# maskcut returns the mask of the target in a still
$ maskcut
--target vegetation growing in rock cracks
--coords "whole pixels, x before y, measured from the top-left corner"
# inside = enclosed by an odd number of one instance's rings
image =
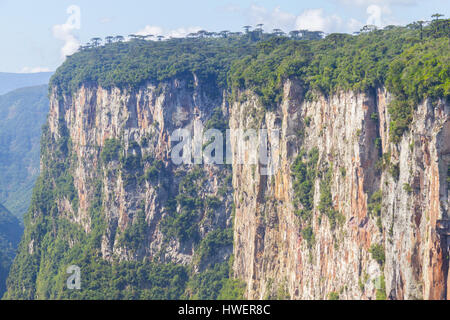
[[[137,90],[149,83],[157,85],[178,78],[184,80],[187,88],[194,90],[196,76],[210,98],[218,98],[225,89],[236,99],[244,90],[251,90],[257,95],[266,110],[272,110],[280,104],[283,84],[288,78],[298,82],[305,88],[305,99],[313,99],[318,95],[329,96],[341,90],[371,92],[384,85],[394,95],[389,110],[392,121],[390,130],[392,141],[398,142],[411,123],[413,109],[426,98],[431,101],[448,100],[450,96],[448,35],[447,20],[439,20],[424,28],[413,26],[365,30],[360,35],[332,34],[325,37],[300,38],[294,35],[288,37],[278,32],[273,34],[253,33],[216,38],[203,36],[154,42],[140,39],[84,48],[66,60],[53,76],[50,86],[63,94],[72,95],[82,86],[118,87],[123,90]],[[162,205],[161,220],[158,225],[166,242],[175,241],[183,245],[191,243],[199,269],[195,271],[192,265],[183,265],[146,258],[135,261],[105,261],[100,249],[104,238],[114,226],[107,225],[105,206],[105,172],[116,164],[125,188],[134,188],[146,184],[156,187],[166,167],[159,160],[145,158],[138,142],[131,143],[127,151],[118,139],[107,140],[99,155],[102,161],[89,178],[89,206],[86,217],[92,227],[88,231],[70,218],[79,210],[80,202],[74,179],[75,165],[73,146],[64,119],[58,119],[60,137],[51,134],[48,126],[43,128],[42,161],[45,165],[34,189],[30,208],[25,217],[26,230],[8,280],[7,299],[220,299],[244,298],[245,284],[233,277],[231,256],[224,254],[224,261],[212,261],[215,253],[232,249],[233,234],[228,227],[205,233],[200,227],[204,212],[221,209],[224,200],[215,195],[204,195],[200,192],[204,182],[204,172],[197,168],[185,171],[182,177],[172,179],[178,182]],[[301,234],[310,249],[315,244],[315,237],[311,221],[314,207],[314,187],[319,176],[319,150],[315,147],[308,152],[300,152],[291,169],[296,212],[302,224]],[[143,204],[130,217],[132,223],[118,234],[118,243],[135,255],[146,240],[148,227]],[[321,173],[320,196],[318,210],[329,219],[332,229],[339,224],[340,215],[332,207],[330,168]],[[68,291],[64,289],[68,265],[78,265],[84,272],[82,291]],[[373,259],[383,266],[386,260],[383,245],[373,245],[370,251]],[[208,126],[227,127],[219,110],[211,110],[212,117]],[[376,197],[371,200],[371,211],[378,215],[380,199]],[[392,176],[398,180],[400,173],[399,166],[389,164]],[[383,285],[378,296],[383,299]],[[338,298],[334,292],[330,298]]]

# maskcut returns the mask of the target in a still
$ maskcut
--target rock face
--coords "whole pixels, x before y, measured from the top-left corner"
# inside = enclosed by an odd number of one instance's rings
[[[173,145],[179,143],[171,141],[170,136],[175,129],[182,128],[188,129],[197,139],[201,139],[199,133],[215,109],[222,108],[221,99],[210,100],[201,89],[187,89],[187,81],[175,79],[171,82],[161,84],[157,87],[150,85],[137,91],[129,92],[117,89],[107,90],[100,88],[81,88],[74,97],[60,96],[56,92],[52,95],[50,113],[48,121],[50,134],[57,140],[61,134],[61,120],[67,128],[73,148],[72,155],[77,159],[73,164],[74,185],[79,199],[78,207],[74,208],[66,201],[60,202],[60,212],[66,214],[71,221],[81,225],[88,234],[93,227],[89,213],[96,190],[96,180],[101,179],[103,204],[107,227],[101,243],[101,250],[104,260],[141,260],[145,257],[161,256],[161,262],[171,262],[185,264],[191,263],[194,255],[194,246],[192,241],[180,242],[173,239],[169,242],[161,231],[160,225],[170,198],[177,196],[181,179],[194,170],[194,165],[175,166],[170,159]],[[198,224],[201,239],[216,229],[225,229],[231,227],[231,194],[224,194],[213,216],[207,214],[211,208],[204,208],[199,216],[195,218]],[[211,165],[202,167],[203,176],[198,194],[203,199],[217,196],[220,188],[224,186],[226,176],[231,174],[230,170]],[[119,235],[136,222],[140,211],[145,213],[146,236],[143,244],[133,251],[120,243]],[[105,142],[113,139],[120,144],[122,161],[117,158],[105,164],[101,158],[101,151],[105,149]],[[145,178],[146,173],[155,163],[159,166],[155,177],[151,179]],[[222,251],[218,260],[225,260],[231,255],[231,246]],[[132,169],[127,169],[127,161],[137,160]]]
[[[71,96],[61,95],[55,87],[50,100],[50,112],[44,138],[48,140],[41,165],[43,172],[51,161],[65,163],[73,179],[73,195],[58,195],[56,215],[82,227],[86,235],[94,231],[98,223],[92,213],[94,207],[101,206],[105,225],[99,246],[102,258],[111,262],[153,260],[189,265],[199,272],[209,264],[225,261],[234,253],[234,275],[246,283],[246,297],[250,299],[278,298],[305,299],[326,299],[338,296],[342,299],[447,299],[448,253],[446,239],[437,232],[437,221],[448,217],[448,194],[447,173],[450,162],[450,106],[442,102],[432,105],[427,101],[416,107],[412,127],[397,144],[390,141],[388,105],[391,95],[382,88],[370,93],[343,92],[327,98],[319,96],[313,101],[305,100],[302,87],[295,81],[285,82],[283,102],[274,110],[265,110],[251,91],[240,93],[239,99],[231,103],[224,90],[223,97],[211,98],[196,80],[192,89],[184,79],[174,79],[158,86],[150,85],[131,91],[116,88],[108,90],[98,87],[83,87]],[[186,127],[193,135],[193,145],[206,142],[199,139],[203,127],[216,126],[219,117],[232,129],[255,129],[280,130],[279,142],[270,135],[268,145],[275,162],[268,164],[274,175],[264,175],[264,165],[237,162],[238,154],[248,161],[253,141],[231,133],[232,165],[174,165],[170,153],[176,142],[171,140],[172,131]],[[234,227],[234,246],[226,245],[218,248],[204,261],[198,258],[195,244],[214,232]],[[292,169],[300,161],[311,161],[304,167],[313,172],[310,189],[311,208],[305,209],[304,200],[297,197],[297,186]],[[177,231],[170,224],[171,213],[183,214],[187,201],[182,195],[202,199],[202,206],[196,202],[197,214],[179,225]],[[42,240],[31,235],[24,238],[27,255],[33,256]],[[61,145],[66,142],[66,155],[59,155],[55,146]],[[44,213],[36,209],[30,215],[35,220]],[[143,222],[143,232],[129,230]]]
[[[385,290],[389,299],[443,299],[447,298],[448,251],[445,237],[437,234],[436,221],[447,217],[449,204],[446,177],[449,164],[449,105],[440,102],[433,106],[427,101],[417,107],[411,129],[397,145],[390,141],[388,106],[390,95],[382,88],[370,94],[341,93],[328,98],[320,97],[312,102],[304,101],[301,87],[295,81],[285,83],[283,104],[277,109],[264,114],[256,98],[247,92],[245,101],[233,104],[230,113],[230,124],[232,128],[246,127],[255,121],[264,128],[280,130],[280,148],[274,155],[280,162],[280,168],[272,178],[259,175],[261,165],[254,168],[250,165],[233,166],[234,197],[236,204],[234,272],[247,283],[247,297],[253,299],[272,297],[299,299],[326,299],[333,295],[345,299],[375,299],[378,293],[382,298]],[[315,242],[309,247],[302,231],[306,226],[296,215],[293,181],[290,169],[301,149],[318,151],[318,174],[313,184],[314,196],[311,223]],[[319,211],[325,180],[327,180],[334,210],[340,221],[336,225]],[[369,205],[373,194],[378,191],[381,199],[380,219],[370,212]],[[385,250],[385,262],[376,263],[372,253],[375,245]],[[236,145],[243,142],[234,141],[234,151],[246,147]]]

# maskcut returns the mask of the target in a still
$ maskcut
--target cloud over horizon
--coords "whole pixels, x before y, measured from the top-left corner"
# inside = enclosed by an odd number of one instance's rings
[[[296,30],[306,29],[312,31],[322,31],[327,33],[338,32],[353,32],[358,30],[365,24],[355,19],[350,19],[346,20],[336,14],[328,15],[323,8],[313,8],[304,10],[297,15],[282,11],[279,6],[270,11],[267,8],[253,4],[251,5],[246,14],[250,23],[256,24],[260,23],[264,23],[265,30],[270,31],[275,28],[280,28],[287,32],[295,29]]]
[[[47,72],[51,72],[53,71],[49,68],[43,67],[23,67],[20,71],[19,73],[38,73]]]
[[[255,4],[252,4],[246,11],[245,9],[245,14],[250,22],[255,25],[260,24],[264,24],[265,31],[271,31],[272,29],[279,28],[288,31],[288,29],[292,29],[295,25],[296,16],[290,13],[282,11],[280,7],[275,7],[272,11],[266,8]]]
[[[65,24],[58,25],[54,25],[52,29],[53,33],[53,36],[57,39],[64,41],[64,45],[61,49],[61,58],[65,59],[67,56],[71,55],[77,51],[81,43],[77,37],[74,33],[75,30],[79,30],[81,27],[81,13],[80,6],[72,5],[67,8],[67,13],[70,15]]]
[[[145,27],[137,32],[136,31],[136,35],[140,35],[144,36],[149,35],[159,36],[160,35],[166,37],[177,38],[186,37],[188,34],[197,32],[201,30],[202,30],[202,28],[197,26],[197,27],[178,28],[173,30],[168,30],[164,28],[157,26],[146,25]]]
[[[279,28],[285,31],[304,29],[315,31],[322,31],[326,33],[342,32],[351,33],[358,31],[365,25],[375,25],[381,28],[391,24],[401,24],[398,20],[394,18],[391,6],[412,6],[417,5],[417,2],[422,0],[337,0],[343,6],[357,6],[366,13],[366,20],[360,20],[353,18],[345,18],[335,13],[329,13],[323,8],[311,8],[305,9],[298,14],[285,12],[278,6],[271,10],[257,4],[253,4],[245,10],[238,10],[233,6],[233,12],[239,12],[247,17],[247,21],[254,25],[262,23],[266,31],[270,31],[275,28]]]

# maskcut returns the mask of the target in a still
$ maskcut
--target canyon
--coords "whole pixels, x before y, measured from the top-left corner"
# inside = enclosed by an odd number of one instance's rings
[[[341,92],[330,97],[320,96],[312,101],[306,101],[301,85],[293,79],[284,83],[282,104],[275,110],[265,111],[252,91],[241,92],[239,100],[230,102],[225,91],[222,98],[210,99],[199,83],[191,90],[184,79],[175,79],[155,87],[150,84],[135,91],[84,86],[72,97],[58,94],[57,88],[53,88],[45,137],[50,143],[44,153],[41,171],[46,171],[47,161],[63,162],[70,158],[67,168],[72,174],[76,203],[65,195],[56,199],[57,216],[79,226],[87,235],[96,227],[91,212],[100,185],[105,224],[99,248],[103,259],[112,262],[150,259],[192,266],[199,272],[209,265],[225,261],[233,255],[234,276],[246,284],[245,297],[250,299],[279,298],[302,299],[327,299],[331,293],[337,293],[341,299],[375,299],[378,291],[383,290],[389,299],[445,299],[448,295],[448,246],[445,235],[439,235],[437,221],[448,218],[448,198],[447,169],[450,163],[450,142],[449,105],[442,101],[433,104],[427,100],[417,106],[412,127],[398,144],[390,142],[387,106],[391,97],[384,87],[368,93]],[[171,133],[177,128],[187,128],[195,136],[211,119],[213,112],[219,112],[231,129],[264,128],[281,132],[279,145],[272,147],[269,139],[272,156],[279,159],[280,165],[273,176],[261,175],[262,166],[251,164],[188,166],[174,166],[170,159]],[[193,238],[170,237],[164,231],[163,222],[170,196],[177,193],[183,177],[196,172],[202,170],[200,181],[194,180],[200,199],[217,199],[217,204],[201,206],[193,219],[200,239],[204,239],[213,232],[233,228],[235,243],[217,247],[207,261],[200,259]],[[309,152],[317,149],[316,166],[318,173],[313,182],[313,201],[311,224],[314,240],[310,246],[302,231],[306,226],[296,213],[292,166],[302,150]],[[141,167],[127,171],[117,159],[104,163],[101,151],[112,138],[118,141],[126,157],[141,162]],[[134,247],[121,241],[121,236],[130,226],[144,223],[143,242]],[[319,210],[324,184],[328,184],[332,207],[338,216],[336,223]],[[157,160],[162,164],[157,180],[139,178]],[[234,157],[239,150],[249,150],[248,141],[231,136],[231,147]],[[372,194],[381,192],[379,217],[369,210]],[[30,235],[24,244],[28,255],[35,255],[39,240]],[[386,258],[379,264],[370,253],[374,245],[381,245]],[[64,139],[70,141],[67,156],[60,156],[54,148]],[[33,210],[31,220],[43,213]],[[396,175],[387,168],[398,168]]]
[[[334,33],[316,41],[262,33],[234,34],[220,38],[196,37],[158,41],[139,39],[81,48],[56,71],[49,84],[50,111],[41,136],[40,175],[35,184],[30,207],[24,218],[25,231],[7,281],[6,299],[216,300],[262,299],[325,300],[444,300],[449,298],[449,268],[450,102],[448,41],[445,20],[437,20],[423,32],[408,26],[368,31],[357,36]],[[81,270],[80,291],[66,288],[67,270]],[[213,151],[209,156],[231,155],[224,164],[203,162],[196,155]],[[212,151],[211,147],[226,135],[226,144]],[[268,154],[270,161],[253,161],[257,155]],[[174,132],[188,132],[189,138],[180,140]],[[213,128],[216,137],[203,136]]]

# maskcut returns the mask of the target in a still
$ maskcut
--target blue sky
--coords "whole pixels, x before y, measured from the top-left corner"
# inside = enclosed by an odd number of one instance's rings
[[[42,0],[38,1],[26,0],[0,0],[0,35],[2,42],[0,57],[0,72],[30,72],[54,70],[64,61],[66,55],[72,53],[79,44],[88,42],[93,36],[126,35],[133,33],[151,34],[161,34],[167,36],[181,36],[187,33],[201,29],[212,31],[230,30],[241,31],[243,26],[264,23],[266,30],[280,28],[287,32],[296,29],[320,30],[327,32],[351,32],[356,31],[365,24],[375,24],[382,27],[391,24],[406,24],[413,21],[430,19],[431,14],[438,12],[450,16],[450,0],[316,0],[312,1],[290,0],[271,1],[267,0],[254,1],[214,0],[158,0],[128,0],[124,1],[110,0]]]

